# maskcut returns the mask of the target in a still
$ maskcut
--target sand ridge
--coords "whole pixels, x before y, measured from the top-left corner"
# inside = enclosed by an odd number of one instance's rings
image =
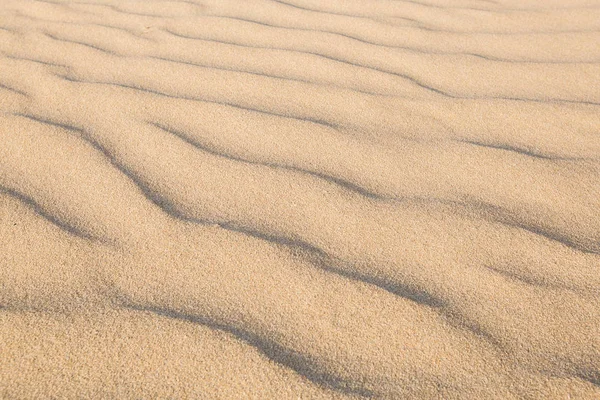
[[[314,0],[134,1],[6,0],[0,9],[0,398],[314,398],[597,398],[600,394],[600,83],[600,2],[591,0],[565,1],[397,0],[319,2]]]

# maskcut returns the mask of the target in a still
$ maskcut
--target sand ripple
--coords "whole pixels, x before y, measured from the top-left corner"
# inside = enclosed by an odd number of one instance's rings
[[[0,398],[533,398],[600,398],[600,5],[599,1],[378,0],[374,1],[260,0],[117,1],[5,0],[0,11]]]

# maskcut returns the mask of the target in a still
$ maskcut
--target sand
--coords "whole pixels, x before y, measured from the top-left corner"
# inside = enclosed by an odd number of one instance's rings
[[[270,399],[367,398],[412,399],[600,399],[600,0],[172,0],[1,0],[0,5],[0,399],[139,399],[143,398]]]

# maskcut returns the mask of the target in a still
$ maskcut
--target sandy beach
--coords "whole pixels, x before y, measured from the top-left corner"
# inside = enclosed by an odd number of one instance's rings
[[[0,399],[600,399],[600,0],[0,0]]]

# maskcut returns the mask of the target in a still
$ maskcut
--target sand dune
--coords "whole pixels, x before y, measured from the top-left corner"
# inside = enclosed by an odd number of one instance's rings
[[[592,399],[600,397],[600,4],[598,0],[375,0],[371,1],[263,0],[112,1],[4,0],[0,8],[0,398],[271,398]]]

